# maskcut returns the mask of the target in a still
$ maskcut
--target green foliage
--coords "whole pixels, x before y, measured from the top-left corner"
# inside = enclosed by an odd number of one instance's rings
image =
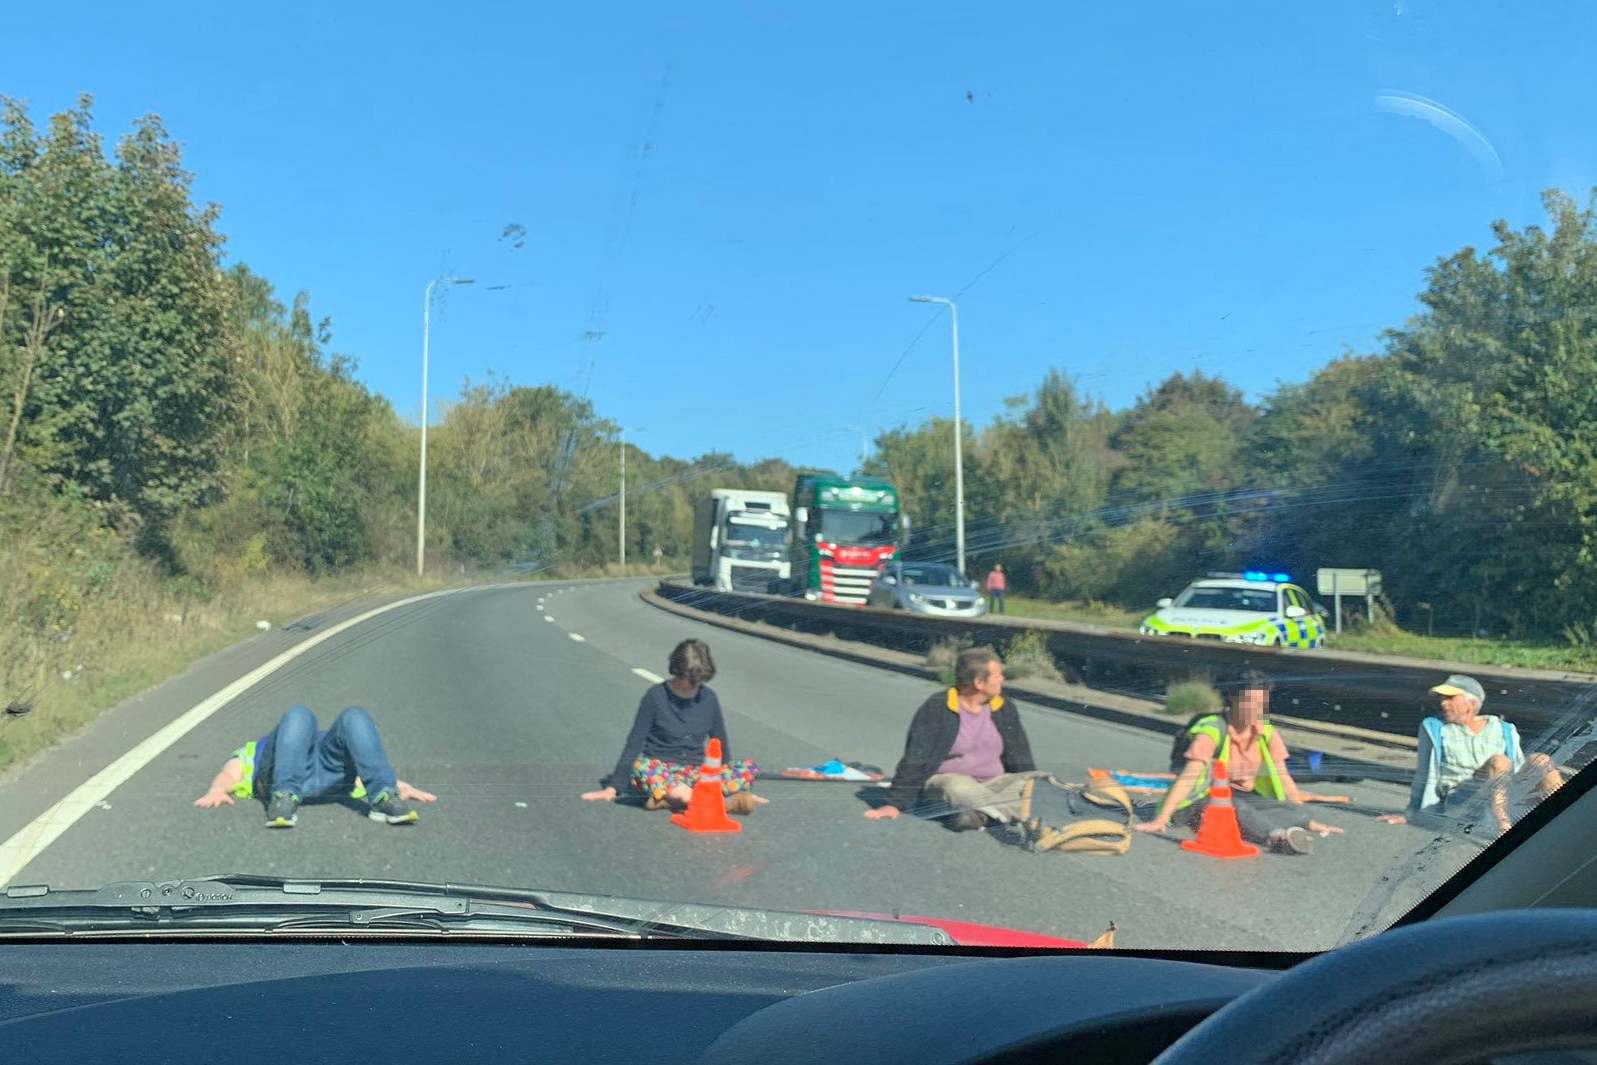
[[[1185,718],[1202,713],[1218,712],[1223,706],[1222,696],[1207,682],[1199,679],[1172,683],[1168,686],[1164,710],[1173,716]]]
[[[1059,682],[1065,680],[1049,650],[1045,635],[1038,631],[1026,631],[1011,639],[1003,655],[1006,677],[1015,681],[1038,678]]]

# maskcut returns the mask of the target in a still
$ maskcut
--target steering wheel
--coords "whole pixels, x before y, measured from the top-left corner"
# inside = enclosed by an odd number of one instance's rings
[[[1496,1055],[1542,1050],[1597,1046],[1597,910],[1507,911],[1439,920],[1394,930],[1318,956],[1238,998],[1197,1025],[1156,1059],[1155,1065],[1211,1065],[1215,1061],[1312,1065],[1347,1065],[1375,1061],[1388,1065],[1441,1065],[1484,1061]]]

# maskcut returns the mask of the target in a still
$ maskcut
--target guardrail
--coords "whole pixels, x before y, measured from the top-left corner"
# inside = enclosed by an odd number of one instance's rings
[[[1547,750],[1590,722],[1597,709],[1597,676],[1497,667],[1330,650],[1298,651],[1175,637],[1145,637],[1135,632],[1070,622],[996,616],[973,619],[941,618],[873,608],[856,608],[760,594],[721,592],[666,578],[658,586],[660,596],[704,610],[807,632],[827,633],[901,651],[923,652],[939,641],[962,638],[975,645],[1003,646],[1023,632],[1041,632],[1053,657],[1067,671],[1093,687],[1158,699],[1169,682],[1214,676],[1240,668],[1259,668],[1276,682],[1271,708],[1280,714],[1379,732],[1413,736],[1430,705],[1427,689],[1452,672],[1476,677],[1488,693],[1487,712],[1505,715],[1518,725],[1526,742]]]

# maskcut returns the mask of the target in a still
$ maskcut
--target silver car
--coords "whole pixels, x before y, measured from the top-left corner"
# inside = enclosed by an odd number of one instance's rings
[[[867,605],[903,610],[926,615],[954,617],[979,617],[987,612],[987,604],[977,584],[961,574],[952,566],[944,563],[896,561],[886,564],[873,588]]]

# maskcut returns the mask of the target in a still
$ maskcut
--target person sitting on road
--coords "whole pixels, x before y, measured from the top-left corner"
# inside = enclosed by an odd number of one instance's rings
[[[366,799],[369,818],[392,825],[415,823],[420,815],[410,803],[434,803],[436,796],[396,778],[371,715],[358,705],[343,709],[326,731],[320,731],[316,716],[307,706],[295,705],[285,712],[271,732],[236,749],[194,805],[205,809],[234,804],[235,798],[266,800],[268,828],[294,828],[299,806],[309,799]]]
[[[919,811],[959,831],[982,828],[993,822],[1005,823],[1017,820],[1024,783],[1037,774],[1031,748],[1016,706],[1003,698],[1004,668],[999,656],[988,648],[963,650],[955,662],[955,687],[928,697],[916,712],[909,726],[904,753],[895,770],[886,803],[865,812],[866,819],[896,819],[903,811]]]
[[[1509,790],[1533,791],[1543,799],[1561,786],[1564,778],[1548,756],[1542,753],[1524,754],[1516,727],[1501,717],[1480,713],[1485,701],[1484,689],[1476,679],[1462,675],[1452,675],[1429,691],[1439,697],[1438,714],[1424,718],[1418,732],[1417,766],[1413,779],[1409,804],[1406,813],[1382,815],[1380,820],[1398,825],[1418,815],[1439,813],[1460,789],[1476,781],[1489,784],[1491,807],[1500,833],[1511,827]]]
[[[1178,817],[1195,827],[1208,798],[1212,762],[1225,761],[1242,838],[1285,853],[1306,854],[1313,850],[1313,834],[1342,833],[1342,829],[1311,819],[1300,804],[1306,799],[1287,769],[1288,752],[1284,741],[1267,717],[1271,682],[1263,673],[1248,669],[1227,683],[1228,695],[1225,713],[1199,717],[1190,723],[1184,734],[1183,766],[1163,798],[1153,818],[1132,826],[1140,832],[1163,832]]]
[[[717,673],[709,647],[703,641],[688,638],[677,645],[669,657],[670,680],[646,690],[614,770],[601,782],[602,788],[581,794],[588,801],[613,801],[623,787],[644,796],[646,809],[683,808],[688,804],[704,758],[708,738],[720,740],[723,756],[721,778],[729,812],[746,815],[768,800],[751,791],[759,767],[752,760],[733,761],[721,706],[715,692],[706,685]]]

